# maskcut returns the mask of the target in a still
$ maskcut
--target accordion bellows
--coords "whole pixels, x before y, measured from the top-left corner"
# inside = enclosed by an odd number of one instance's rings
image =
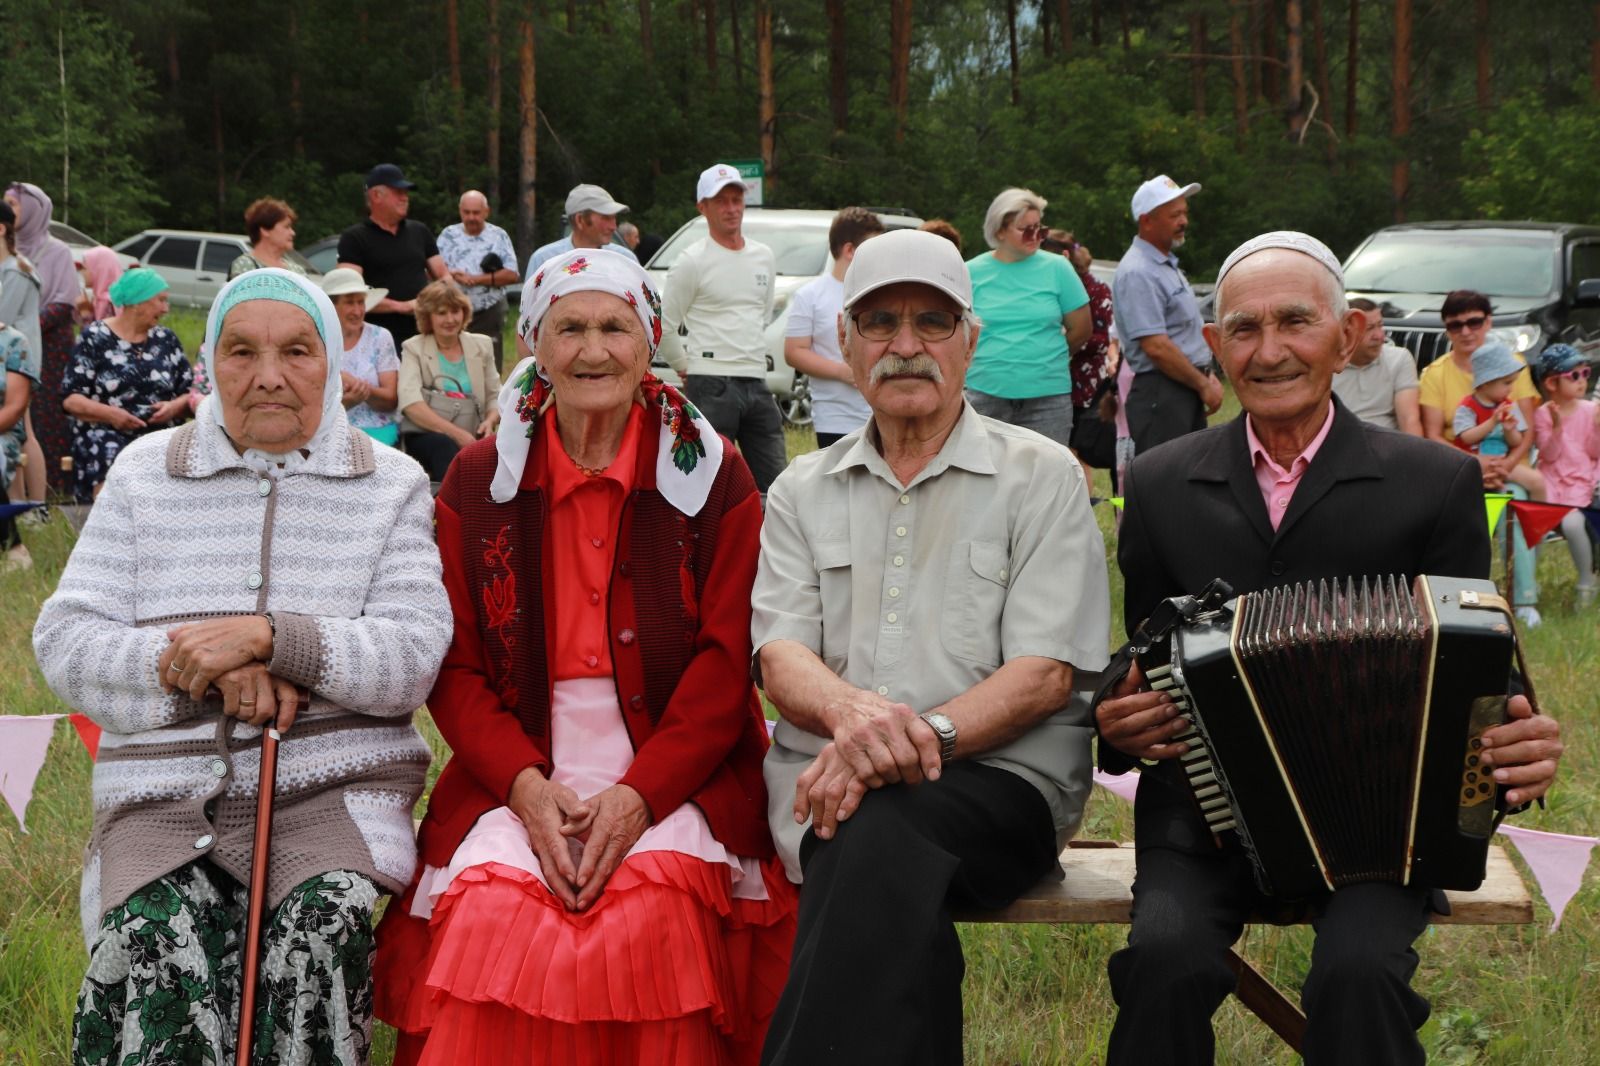
[[[1483,731],[1503,721],[1514,639],[1507,607],[1490,582],[1424,575],[1411,584],[1392,577],[1302,584],[1249,593],[1183,624],[1139,659],[1152,688],[1171,690],[1193,726],[1177,739],[1191,749],[1180,761],[1213,832],[1238,831],[1264,891],[1290,899],[1361,882],[1381,881],[1437,888],[1474,888],[1481,882],[1494,820],[1496,788],[1478,761]]]

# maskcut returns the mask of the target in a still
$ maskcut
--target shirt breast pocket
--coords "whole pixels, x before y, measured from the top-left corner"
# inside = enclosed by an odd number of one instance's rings
[[[946,651],[959,659],[989,667],[999,667],[1001,652],[1001,620],[1010,578],[1009,548],[1005,542],[985,540],[959,541],[952,547],[947,568],[941,634]]]
[[[823,606],[821,650],[824,661],[837,672],[841,670],[849,648],[848,624],[829,627],[827,604],[851,603],[852,568],[850,561],[850,542],[845,540],[819,542],[815,545],[814,554],[820,600]]]

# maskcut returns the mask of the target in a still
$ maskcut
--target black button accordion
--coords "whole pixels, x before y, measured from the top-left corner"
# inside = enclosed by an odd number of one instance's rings
[[[1166,619],[1136,658],[1151,688],[1171,692],[1192,725],[1177,740],[1190,748],[1179,760],[1209,827],[1216,833],[1238,832],[1262,889],[1275,897],[1298,898],[1356,883],[1378,881],[1433,888],[1473,889],[1483,880],[1490,837],[1496,825],[1497,786],[1480,762],[1481,734],[1504,720],[1515,638],[1509,607],[1488,581],[1423,575],[1410,584],[1392,577],[1282,586],[1225,600],[1230,591],[1218,581],[1202,596],[1165,601],[1151,619]]]

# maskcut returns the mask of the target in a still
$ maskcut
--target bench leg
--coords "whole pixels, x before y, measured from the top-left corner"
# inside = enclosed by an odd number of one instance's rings
[[[1307,1024],[1304,1013],[1275,986],[1234,950],[1229,950],[1227,961],[1239,980],[1234,994],[1253,1013],[1258,1017],[1296,1053],[1301,1053]]]

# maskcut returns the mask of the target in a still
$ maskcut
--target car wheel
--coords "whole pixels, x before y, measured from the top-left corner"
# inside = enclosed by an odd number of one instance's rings
[[[812,401],[808,381],[803,375],[797,375],[793,389],[788,395],[780,400],[780,408],[784,421],[789,425],[799,427],[809,426],[813,422]]]

